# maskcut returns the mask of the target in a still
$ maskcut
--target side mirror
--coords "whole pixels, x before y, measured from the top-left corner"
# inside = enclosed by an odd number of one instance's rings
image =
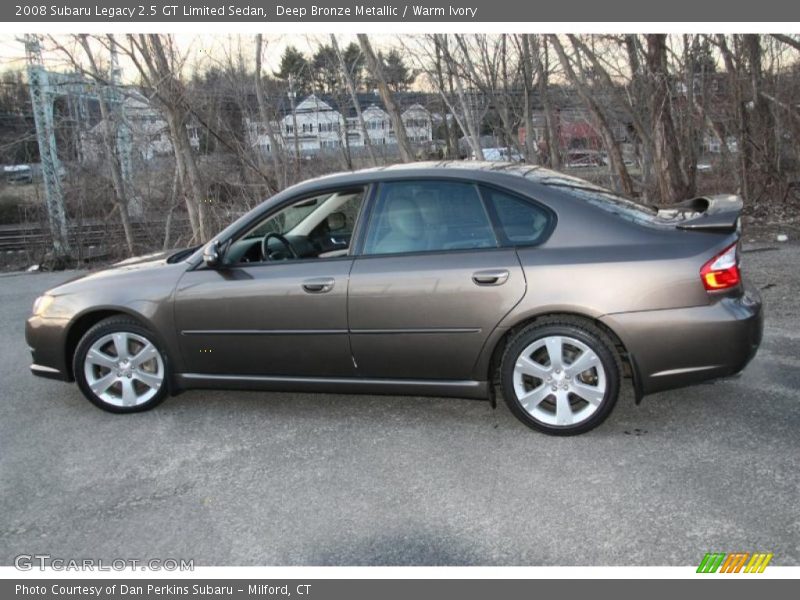
[[[215,268],[219,266],[221,260],[219,244],[219,240],[214,240],[205,247],[203,254],[203,260],[206,266],[210,268]]]
[[[341,230],[345,228],[347,223],[345,214],[342,212],[332,212],[327,218],[328,227],[329,231],[337,231]]]

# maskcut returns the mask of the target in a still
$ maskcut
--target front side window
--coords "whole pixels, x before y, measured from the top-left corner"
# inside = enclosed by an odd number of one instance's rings
[[[224,256],[225,264],[234,264],[319,258],[323,259],[344,256],[348,254],[355,225],[365,194],[364,188],[357,188],[322,194],[297,201],[260,221],[231,243]]]
[[[364,248],[364,254],[390,254],[412,252],[473,249],[497,247],[497,242],[490,221],[476,187],[468,183],[441,181],[415,181],[411,182],[392,182],[381,184],[371,218]]]

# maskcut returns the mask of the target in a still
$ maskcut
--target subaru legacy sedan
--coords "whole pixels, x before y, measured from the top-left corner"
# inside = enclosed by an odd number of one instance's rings
[[[738,373],[753,358],[761,339],[763,318],[759,293],[743,279],[740,269],[740,199],[735,196],[701,197],[657,210],[634,203],[589,182],[538,167],[495,163],[443,162],[405,165],[333,175],[298,184],[270,198],[201,247],[127,260],[51,289],[36,300],[26,330],[34,374],[76,383],[88,399],[100,408],[120,414],[146,410],[183,389],[208,388],[445,396],[494,400],[497,393],[524,424],[552,435],[578,434],[596,427],[609,415],[627,378],[637,404],[644,395]]]

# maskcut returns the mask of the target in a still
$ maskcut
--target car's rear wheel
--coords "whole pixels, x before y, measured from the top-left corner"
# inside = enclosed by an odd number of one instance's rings
[[[98,407],[111,412],[120,413],[137,412],[153,408],[165,398],[167,393],[168,365],[165,355],[156,342],[152,333],[134,320],[126,317],[111,317],[98,323],[87,331],[78,344],[73,360],[73,371],[79,387],[85,396]]]
[[[601,330],[589,323],[578,319],[557,317],[543,319],[523,329],[508,343],[502,359],[500,378],[502,395],[513,414],[528,426],[552,435],[576,435],[596,428],[609,414],[618,398],[621,372],[619,361],[612,342]]]

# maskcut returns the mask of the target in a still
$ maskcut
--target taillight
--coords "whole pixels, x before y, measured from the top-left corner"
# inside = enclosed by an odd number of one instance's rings
[[[712,291],[725,290],[739,285],[741,281],[741,276],[738,263],[738,243],[734,243],[703,265],[700,271],[701,279],[706,290]]]

